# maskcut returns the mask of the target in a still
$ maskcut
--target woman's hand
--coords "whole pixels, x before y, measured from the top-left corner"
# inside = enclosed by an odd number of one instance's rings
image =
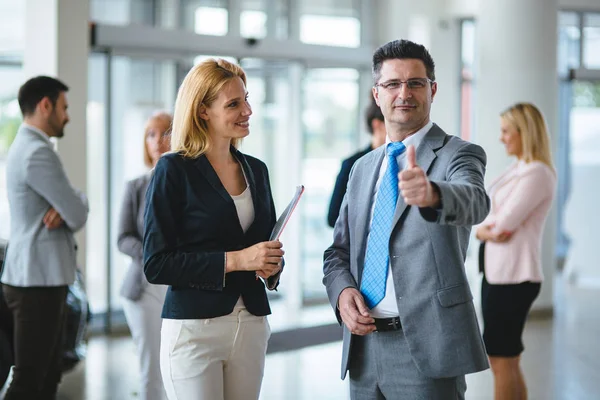
[[[503,243],[509,241],[512,235],[512,232],[506,232],[494,233],[492,230],[494,226],[493,224],[491,225],[482,225],[477,229],[476,236],[478,240],[483,241],[490,241],[498,243]]]
[[[242,250],[227,253],[227,263],[226,272],[239,271],[256,271],[257,275],[265,279],[277,273],[281,270],[282,260],[284,254],[282,242],[277,241],[262,242]]]

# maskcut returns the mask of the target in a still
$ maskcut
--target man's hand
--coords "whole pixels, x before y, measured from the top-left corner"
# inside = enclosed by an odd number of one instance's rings
[[[374,319],[370,316],[362,295],[357,289],[348,287],[342,291],[338,299],[338,307],[342,320],[352,334],[361,335],[361,336],[366,335],[375,331]]]
[[[61,216],[55,209],[51,207],[46,213],[44,217],[43,218],[43,222],[46,228],[50,230],[55,229],[61,226],[64,221],[63,220]]]
[[[405,169],[398,174],[399,182],[399,191],[407,205],[414,205],[423,208],[437,208],[440,202],[439,195],[429,180],[426,174],[416,163],[416,155],[414,146],[410,145],[407,149],[407,165]]]

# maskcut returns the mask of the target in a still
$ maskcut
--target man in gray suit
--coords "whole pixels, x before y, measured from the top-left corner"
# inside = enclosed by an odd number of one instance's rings
[[[66,312],[66,298],[68,286],[74,282],[76,269],[76,245],[73,234],[84,226],[88,213],[87,197],[72,187],[50,139],[63,137],[64,128],[68,121],[66,93],[69,87],[54,78],[40,76],[28,80],[19,90],[18,99],[24,120],[8,153],[7,162],[7,189],[11,220],[9,244],[1,279],[4,297],[14,319],[14,353],[15,363],[12,382],[6,393],[5,400],[26,399],[55,399],[62,372],[61,367],[63,338]]]
[[[350,372],[351,398],[356,399],[463,399],[466,389],[465,374],[485,370],[488,365],[464,268],[471,225],[481,222],[488,212],[490,203],[484,188],[485,154],[480,147],[447,134],[430,120],[430,107],[437,91],[433,58],[423,46],[404,40],[389,42],[376,50],[373,57],[374,97],[383,112],[388,136],[387,144],[369,153],[357,161],[352,171],[340,214],[335,226],[333,243],[324,253],[324,281],[330,301],[343,328],[342,380]]]

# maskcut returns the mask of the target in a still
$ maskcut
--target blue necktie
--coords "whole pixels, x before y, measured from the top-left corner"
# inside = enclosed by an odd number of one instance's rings
[[[389,261],[389,243],[393,218],[398,197],[398,176],[399,170],[396,157],[407,149],[402,142],[391,142],[387,146],[388,165],[378,190],[368,240],[361,285],[361,292],[368,307],[373,308],[383,299],[385,295]]]

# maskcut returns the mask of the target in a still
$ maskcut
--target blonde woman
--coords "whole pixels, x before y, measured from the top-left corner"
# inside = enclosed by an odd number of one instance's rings
[[[161,372],[169,400],[258,399],[261,385],[270,330],[266,316],[271,313],[262,277],[270,289],[276,288],[282,267],[283,245],[278,241],[267,241],[276,219],[267,168],[263,162],[236,150],[241,140],[249,134],[249,122],[252,112],[248,99],[245,72],[238,66],[221,59],[211,59],[197,65],[188,73],[179,89],[175,107],[172,135],[172,153],[163,156],[156,166],[147,195],[145,219],[144,252],[145,274],[150,282],[169,285],[162,316],[161,349]]]
[[[127,183],[120,216],[118,239],[118,247],[121,252],[131,257],[131,263],[122,283],[120,293],[123,298],[123,309],[138,353],[141,378],[140,400],[160,400],[165,398],[160,372],[160,334],[161,320],[160,315],[166,291],[166,286],[158,285],[149,285],[143,273],[143,261],[142,242],[144,226],[145,195],[150,179],[149,172]],[[148,169],[153,169],[159,159],[170,147],[169,135],[173,116],[164,112],[157,112],[149,118],[146,124],[144,136],[144,162]]]
[[[520,365],[520,356],[524,349],[521,338],[526,318],[532,304],[539,293],[543,279],[541,261],[541,246],[543,229],[555,194],[556,176],[551,157],[550,142],[543,116],[533,104],[520,103],[511,107],[501,114],[501,141],[504,145],[507,153],[517,159],[506,171],[491,184],[489,192],[492,203],[491,212],[476,231],[477,238],[482,241],[480,252],[480,268],[484,273],[482,287],[482,307],[484,323],[483,336],[494,377],[496,399],[527,399],[527,392],[524,378]]]

